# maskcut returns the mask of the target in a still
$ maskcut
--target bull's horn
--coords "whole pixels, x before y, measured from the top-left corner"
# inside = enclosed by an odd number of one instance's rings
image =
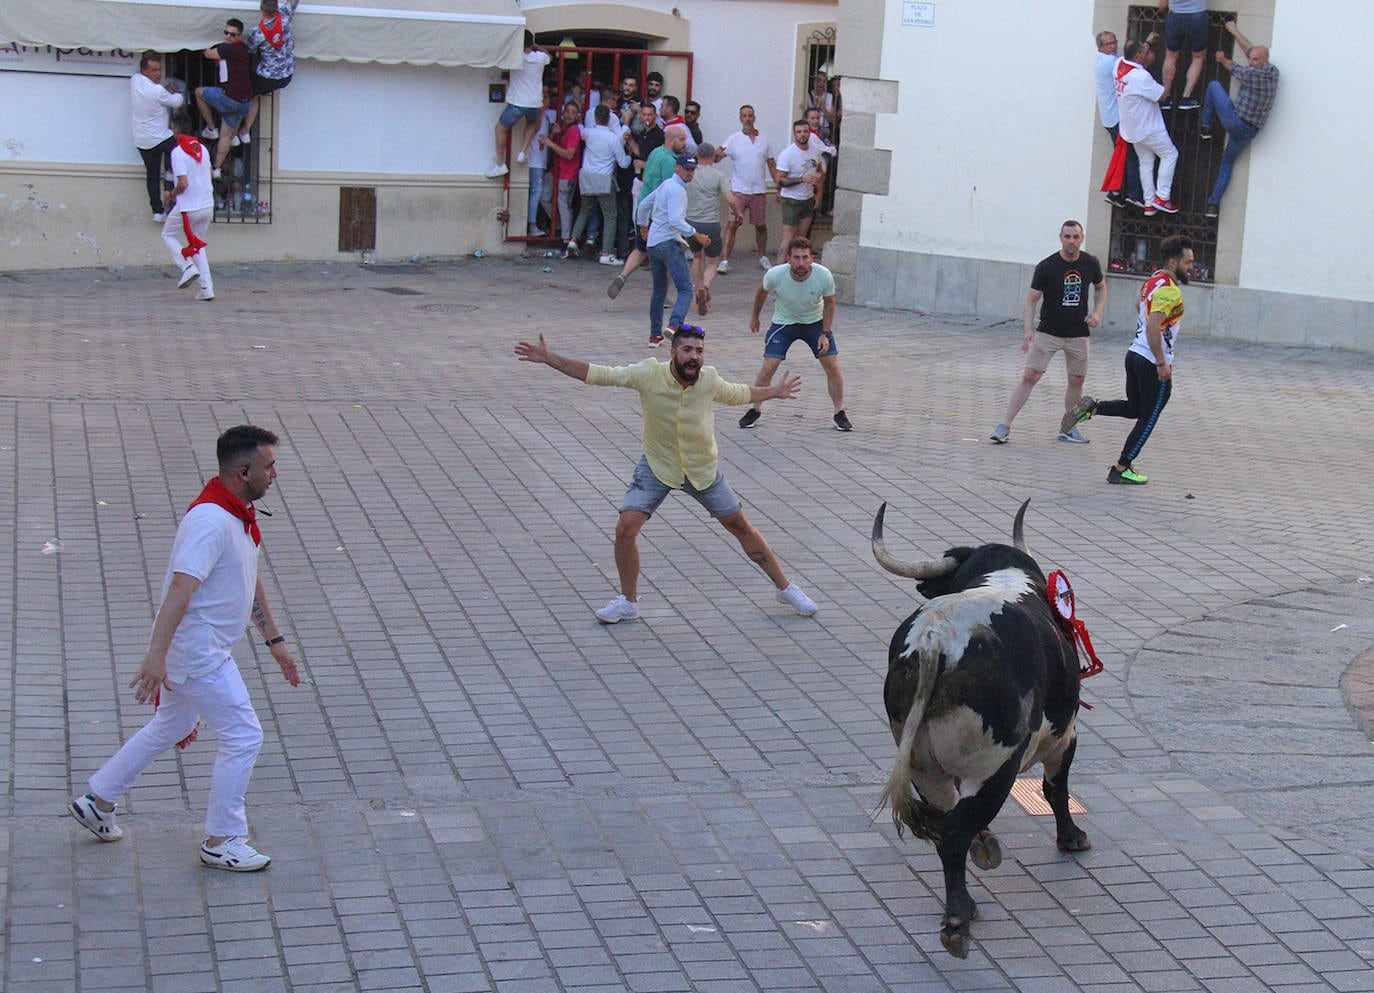
[[[958,564],[956,559],[949,557],[919,562],[905,562],[892,557],[886,551],[883,540],[883,522],[887,505],[885,501],[877,512],[872,531],[872,547],[875,558],[884,569],[897,575],[920,580],[930,579],[947,574],[955,569]]]
[[[1022,552],[1029,553],[1024,540],[1023,522],[1024,524],[1024,516],[1030,502],[1029,497],[1020,507],[1014,519],[1013,534],[1013,546]]]

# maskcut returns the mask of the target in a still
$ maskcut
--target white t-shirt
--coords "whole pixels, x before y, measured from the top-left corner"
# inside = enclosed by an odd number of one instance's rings
[[[794,143],[789,144],[776,158],[776,168],[790,178],[797,179],[811,173],[818,173],[822,171],[822,152],[819,143],[808,140],[808,149],[802,149]],[[780,197],[799,200],[808,200],[814,197],[816,191],[808,184],[803,183],[783,187],[780,191]]]
[[[766,192],[769,178],[768,160],[774,158],[770,141],[766,135],[758,133],[752,139],[740,130],[726,138],[722,147],[732,163],[731,190],[735,192],[747,194],[760,194]]]
[[[244,528],[244,522],[216,504],[198,504],[187,513],[178,527],[163,587],[164,601],[175,573],[182,573],[202,581],[190,600],[187,612],[174,634],[167,658],[167,676],[174,685],[210,674],[231,659],[230,649],[242,636],[248,624],[257,581],[258,548]]]
[[[1095,70],[1095,80],[1100,119],[1103,128],[1109,128],[1118,124],[1120,119],[1115,86],[1115,70],[1118,60],[1116,55],[1098,51],[1096,55]]]
[[[199,163],[177,144],[172,149],[170,155],[171,170],[176,177],[187,176],[187,188],[176,197],[176,209],[184,213],[214,207],[211,167],[211,152],[202,144],[202,155]]]
[[[170,110],[181,106],[185,99],[183,94],[170,92],[160,84],[154,82],[141,72],[131,75],[131,107],[134,144],[141,149],[151,149],[172,135],[168,122]]]
[[[1131,67],[1126,74],[1115,79],[1115,89],[1120,117],[1120,134],[1130,143],[1158,132],[1166,130],[1158,100],[1163,91],[1163,85],[1156,81],[1147,70],[1135,63],[1123,61]]]
[[[543,106],[543,68],[551,61],[548,53],[538,49],[534,49],[524,53],[522,68],[511,70],[507,93],[507,103],[517,107],[528,108],[539,108]]]

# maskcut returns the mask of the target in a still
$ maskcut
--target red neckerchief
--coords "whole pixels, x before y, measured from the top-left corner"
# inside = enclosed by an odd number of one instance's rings
[[[685,127],[685,121],[680,115],[673,118],[662,122],[662,126],[665,131],[668,127],[676,125],[681,125]]]
[[[285,38],[282,28],[282,18],[279,10],[270,24],[266,19],[259,22],[258,26],[266,41],[275,49],[279,50],[283,47]]]
[[[182,151],[199,163],[202,159],[204,153],[204,149],[200,142],[194,137],[189,135],[181,134],[177,136],[178,144]]]
[[[1131,71],[1136,68],[1144,68],[1123,58],[1117,64],[1115,72],[1115,79],[1118,85],[1125,76]]]
[[[256,512],[251,504],[246,504],[228,490],[217,475],[207,483],[199,496],[188,508],[188,512],[198,505],[208,503],[217,505],[244,522],[244,531],[251,536],[255,545],[260,545],[261,533],[256,521]]]

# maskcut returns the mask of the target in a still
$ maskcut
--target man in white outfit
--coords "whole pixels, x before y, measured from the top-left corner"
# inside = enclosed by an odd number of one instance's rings
[[[1178,154],[1165,126],[1159,104],[1165,90],[1148,71],[1155,58],[1153,49],[1147,41],[1126,42],[1123,59],[1116,65],[1115,82],[1120,118],[1120,135],[1133,145],[1138,155],[1145,216],[1154,216],[1157,212],[1178,213],[1178,208],[1171,199],[1171,190]],[[1156,158],[1159,163],[1158,181],[1155,176]]]
[[[170,158],[176,187],[168,194],[173,203],[163,222],[162,236],[171,251],[174,264],[181,270],[177,288],[185,287],[198,278],[200,289],[196,299],[206,301],[214,300],[214,289],[207,256],[205,238],[213,218],[214,206],[210,154],[198,140],[189,134],[189,121],[179,116],[173,119],[176,142],[172,148]]]
[[[131,684],[138,702],[155,704],[155,716],[89,779],[91,792],[75,798],[68,808],[73,817],[103,842],[116,842],[124,834],[115,822],[114,808],[146,766],[175,745],[185,747],[195,739],[202,717],[220,739],[212,776],[200,860],[206,866],[240,872],[265,869],[271,860],[248,844],[244,797],[262,741],[262,730],[240,673],[230,653],[251,618],[290,686],[299,685],[297,665],[271,615],[257,571],[260,536],[253,502],[266,494],[276,476],[276,435],[258,426],[243,425],[226,430],[217,441],[218,472],[188,509],[177,530],[147,654]]]
[[[163,82],[163,62],[159,53],[149,50],[142,53],[139,71],[131,76],[131,121],[134,140],[145,166],[147,191],[154,222],[164,221],[164,207],[162,193],[163,160],[175,142],[168,122],[169,113],[185,103],[185,94],[169,90]]]

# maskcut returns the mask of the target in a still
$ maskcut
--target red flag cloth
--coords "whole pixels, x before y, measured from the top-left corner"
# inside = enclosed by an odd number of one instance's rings
[[[1124,183],[1128,149],[1128,142],[1118,134],[1111,159],[1101,187],[1103,192],[1113,192],[1121,190]]]
[[[180,250],[183,257],[189,259],[193,258],[207,243],[196,235],[192,229],[189,216],[183,213],[182,218],[184,232],[188,245]]]
[[[276,50],[280,50],[283,46],[285,40],[280,12],[278,12],[270,23],[265,19],[261,20],[258,26],[266,41]]]
[[[256,546],[261,544],[261,533],[256,521],[256,512],[251,504],[246,504],[228,490],[217,475],[209,481],[195,501],[188,507],[188,511],[201,504],[209,503],[219,506],[244,522],[244,532],[250,534]]]

